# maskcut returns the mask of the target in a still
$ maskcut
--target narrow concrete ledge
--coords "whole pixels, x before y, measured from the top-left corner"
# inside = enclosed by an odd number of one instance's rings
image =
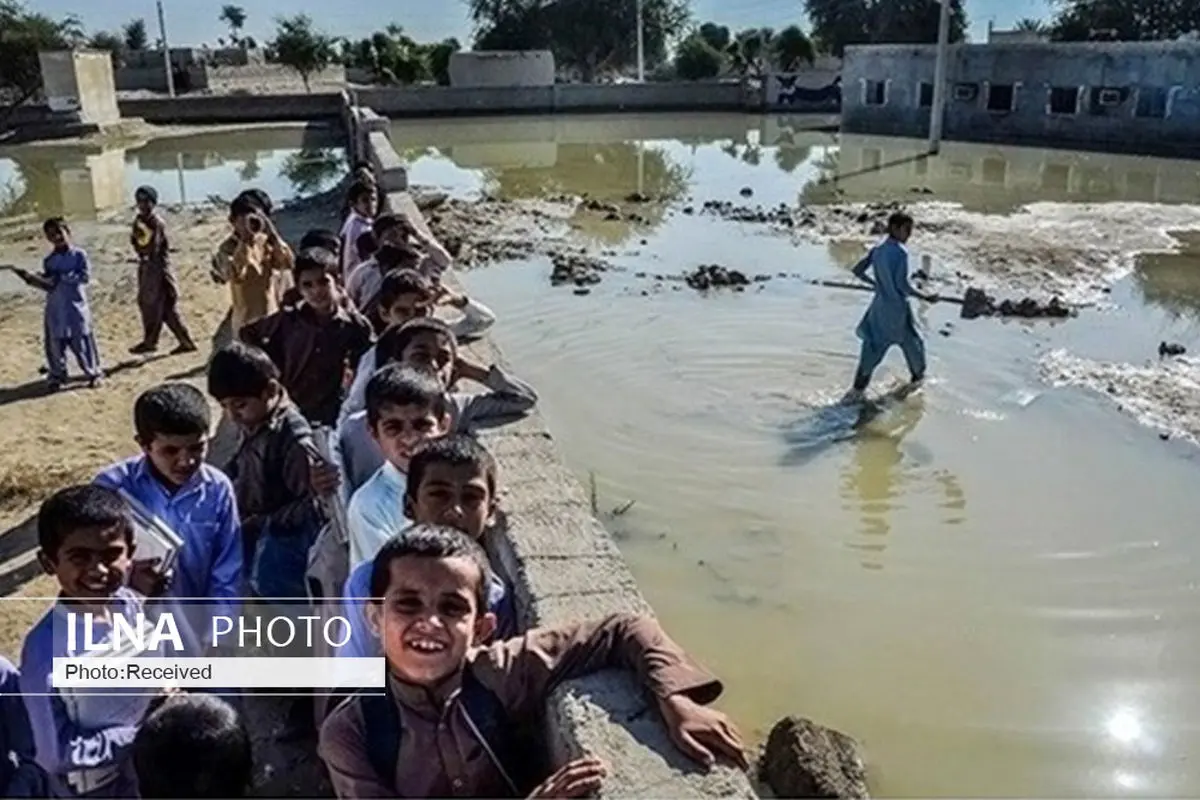
[[[386,132],[375,131],[367,134],[367,153],[381,187],[386,192],[398,192],[408,190],[407,166],[395,150]]]
[[[497,460],[501,489],[498,535],[493,537],[491,558],[513,583],[522,626],[556,625],[621,612],[654,613],[640,591],[614,540],[593,515],[584,487],[564,465],[543,419],[536,414],[508,425],[480,432],[480,439]],[[684,797],[757,797],[746,774],[725,765],[706,771],[686,758],[672,745],[653,701],[626,671],[609,670],[566,683],[552,694],[546,710],[546,737],[552,759],[557,765],[587,753],[603,759],[610,769],[600,796],[605,798]],[[406,214],[418,228],[429,229],[408,193],[390,193],[388,203],[393,212]],[[502,355],[490,338],[469,345],[468,352],[482,364],[504,363]]]

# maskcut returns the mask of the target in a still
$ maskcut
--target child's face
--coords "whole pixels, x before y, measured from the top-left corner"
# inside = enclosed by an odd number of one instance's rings
[[[376,205],[374,194],[368,194],[357,201],[354,205],[354,209],[363,217],[371,218],[375,217]]]
[[[124,582],[132,562],[133,547],[122,528],[117,526],[108,528],[81,528],[68,533],[55,554],[39,553],[43,568],[58,579],[63,596],[84,601],[104,600],[111,596]]]
[[[425,441],[446,435],[450,425],[449,414],[438,416],[432,408],[413,405],[388,405],[383,407],[378,423],[372,428],[372,434],[387,460],[402,471],[407,471],[412,454]]]
[[[477,605],[477,591],[483,579],[478,566],[468,558],[443,559],[408,556],[391,561],[389,586],[380,604],[371,603],[367,608],[372,625],[380,635],[389,668],[403,681],[424,686],[435,686],[462,669],[470,647],[487,639],[495,628],[495,617],[489,613],[481,613]]]
[[[336,300],[335,293],[335,285],[333,277],[323,270],[305,270],[298,275],[298,288],[303,299],[316,310],[322,312],[327,312],[333,309]]]
[[[402,354],[401,363],[416,368],[432,371],[439,379],[444,387],[449,387],[452,379],[456,354],[455,343],[445,334],[431,331],[417,334],[408,345]]]
[[[894,239],[901,243],[906,243],[910,237],[913,229],[911,225],[906,224],[892,229],[891,234]]]
[[[276,390],[273,386],[260,396],[228,398],[220,401],[220,405],[232,421],[244,430],[249,431],[257,430],[268,418],[277,396]]]
[[[158,434],[149,443],[141,442],[143,451],[159,475],[179,488],[187,483],[203,464],[207,452],[208,438],[206,434],[175,435]]]
[[[429,316],[430,310],[429,299],[423,295],[414,293],[399,295],[391,305],[381,311],[381,316],[388,325],[400,325],[414,318]]]
[[[56,249],[61,249],[66,247],[69,243],[69,233],[61,227],[52,227],[44,233],[48,242]]]
[[[140,197],[136,199],[136,207],[141,215],[148,216],[154,212],[155,205],[152,201],[144,197]]]
[[[444,463],[432,463],[424,470],[420,486],[410,488],[406,498],[406,515],[416,524],[439,524],[452,527],[477,540],[481,539],[495,510],[495,501],[489,489],[487,477],[483,470],[471,464],[459,465]]]

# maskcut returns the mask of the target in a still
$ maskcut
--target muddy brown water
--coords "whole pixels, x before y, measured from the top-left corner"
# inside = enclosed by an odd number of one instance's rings
[[[618,267],[585,297],[548,285],[549,260],[507,263],[466,273],[467,286],[498,313],[497,335],[515,369],[538,385],[546,414],[568,461],[584,481],[595,474],[599,504],[652,603],[673,634],[726,680],[725,706],[757,739],[782,714],[803,713],[862,740],[878,796],[1179,796],[1200,794],[1200,706],[1195,521],[1200,513],[1198,450],[1183,441],[1165,442],[1094,393],[1041,384],[1037,359],[1057,348],[1085,358],[1143,363],[1164,339],[1200,348],[1200,261],[1188,254],[1148,257],[1111,294],[1112,305],[1061,325],[957,320],[953,306],[923,308],[933,378],[922,394],[882,415],[856,436],[828,406],[843,392],[854,366],[864,296],[777,278],[740,294],[658,289],[636,273],[667,273],[715,262],[757,272],[840,278],[855,248],[793,243],[763,228],[678,212],[709,199],[761,204],[888,199],[946,201],[1001,215],[1033,201],[1200,203],[1200,163],[947,143],[939,159],[919,160],[919,142],[807,132],[802,119],[734,115],[633,115],[396,122],[392,139],[412,164],[411,181],[470,197],[484,191],[519,198],[581,192],[612,201],[639,190],[672,201],[640,210],[650,223],[591,222],[576,234],[585,244],[615,250]],[[10,186],[14,209],[80,214],[121,207],[136,184],[151,183],[169,203],[232,195],[252,181],[281,198],[324,188],[334,151],[304,135],[257,132],[154,142],[139,150],[45,157],[38,151],[0,152],[0,187]],[[881,383],[905,369],[897,352],[880,372]]]
[[[1083,357],[1139,363],[1153,356],[1161,338],[1198,345],[1200,263],[1187,255],[1152,258],[1112,290],[1112,307],[1058,325],[956,320],[954,307],[923,308],[933,378],[925,391],[843,442],[844,425],[826,408],[845,388],[854,367],[863,296],[777,279],[740,294],[651,291],[636,272],[675,272],[709,262],[828,278],[842,276],[847,257],[835,247],[795,244],[756,227],[667,212],[642,229],[604,222],[584,232],[593,244],[616,248],[619,267],[584,297],[548,286],[548,261],[503,264],[466,273],[466,285],[498,313],[497,335],[515,368],[539,387],[545,412],[569,462],[584,481],[594,473],[602,512],[634,505],[609,521],[644,590],[672,633],[727,680],[724,706],[759,737],[784,713],[801,713],[844,730],[864,742],[879,796],[1168,796],[1200,793],[1200,687],[1200,626],[1196,587],[1197,451],[1185,442],[1165,442],[1092,392],[1050,389],[1038,380],[1038,357],[1060,347]],[[807,199],[905,199],[927,185],[935,199],[1002,214],[1030,201],[1200,203],[1200,164],[1068,152],[946,144],[943,155],[920,166],[910,159],[921,143],[804,133],[781,118],[678,116],[398,122],[392,134],[413,162],[410,181],[468,195],[483,191],[518,197],[563,191],[617,200],[634,191],[679,198],[675,207],[710,199],[738,201],[745,185],[763,205]],[[903,376],[903,362],[895,352],[880,375]],[[839,174],[840,197],[818,179]]]

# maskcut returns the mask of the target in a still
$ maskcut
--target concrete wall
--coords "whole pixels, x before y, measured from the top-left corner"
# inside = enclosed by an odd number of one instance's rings
[[[512,581],[522,628],[592,619],[616,612],[651,613],[615,543],[592,514],[582,484],[563,466],[551,435],[538,415],[525,420],[481,433],[480,438],[496,459],[503,488],[499,526],[491,538],[492,562]],[[745,774],[723,766],[703,772],[673,747],[655,707],[628,672],[610,670],[565,684],[552,695],[546,709],[546,739],[552,760],[557,766],[585,754],[597,756],[607,764],[610,771],[599,796],[607,798],[680,797],[754,798],[754,793]],[[390,210],[408,215],[417,226],[428,229],[410,196],[403,192],[388,194]],[[503,363],[503,358],[489,340],[471,346],[472,356],[482,363]],[[372,161],[385,162],[395,150],[385,136],[374,132],[367,137],[371,147],[382,146],[385,152],[372,154]]]
[[[451,86],[467,88],[476,87],[515,87],[552,86],[555,81],[555,61],[551,51],[536,51],[495,52],[483,51],[455,52],[450,58],[449,71]]]
[[[296,71],[279,64],[269,63],[252,63],[244,65],[227,65],[200,63],[192,63],[184,69],[190,82],[189,91],[196,92],[208,91],[225,93],[243,91],[258,93],[305,92],[304,82]],[[116,84],[119,91],[143,91],[166,92],[168,88],[163,63],[160,61],[139,66],[124,66],[116,71]],[[310,77],[312,91],[341,90],[347,83],[346,69],[340,65],[334,65]]]
[[[1200,154],[1200,139],[1195,135],[1200,121],[1200,49],[1197,43],[1119,43],[960,45],[950,48],[944,130],[946,138],[1150,152]],[[843,71],[843,129],[849,132],[921,137],[927,133],[936,48],[932,46],[864,46],[848,48]],[[1010,110],[988,110],[991,87],[1015,87],[1015,103]],[[1078,97],[1075,113],[1051,113],[1052,90],[1055,97]],[[1164,100],[1159,106],[1161,117],[1139,115],[1139,107],[1153,107],[1156,94]],[[1100,92],[1108,88],[1116,103],[1103,105]]]
[[[532,114],[578,111],[746,110],[740,82],[673,82],[640,84],[564,84],[536,87],[435,87],[369,88],[356,91],[359,102],[388,117],[416,117],[449,115]]]
[[[117,122],[120,116],[115,100],[115,89],[111,59],[107,52],[91,51],[54,51],[39,53],[44,95],[52,112],[73,114],[84,124],[105,125]]]
[[[292,121],[341,118],[343,109],[342,94],[307,94],[243,95],[193,95],[174,98],[165,97],[121,99],[118,103],[122,117],[140,118],[152,123],[188,124]]]

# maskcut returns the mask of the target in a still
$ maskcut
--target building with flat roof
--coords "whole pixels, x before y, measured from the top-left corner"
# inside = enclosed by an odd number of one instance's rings
[[[948,56],[944,133],[945,139],[1200,156],[1200,42],[1164,42],[1014,43],[950,46]],[[842,129],[848,132],[910,137],[927,136],[932,104],[936,49],[933,45],[871,45],[847,48],[843,68]]]

